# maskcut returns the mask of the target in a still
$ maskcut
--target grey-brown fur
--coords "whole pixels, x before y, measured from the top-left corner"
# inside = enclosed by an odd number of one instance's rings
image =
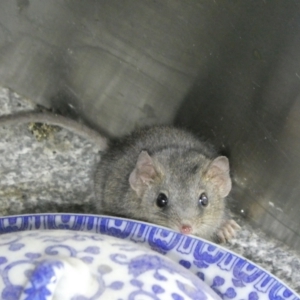
[[[106,213],[151,222],[178,230],[182,224],[190,224],[193,229],[192,233],[210,240],[222,225],[225,219],[225,199],[219,195],[218,186],[206,178],[208,167],[217,156],[215,151],[206,143],[200,141],[188,132],[170,127],[153,127],[137,131],[122,140],[112,144],[109,151],[103,155],[95,176],[96,207],[98,212]],[[129,177],[137,162],[139,155],[144,149],[156,163],[163,169],[145,189],[142,196],[138,196],[129,183]],[[159,208],[156,204],[156,199],[159,192],[164,192],[169,198],[169,203],[166,208]],[[210,204],[206,207],[199,206],[198,201],[199,195],[203,192],[207,192]]]

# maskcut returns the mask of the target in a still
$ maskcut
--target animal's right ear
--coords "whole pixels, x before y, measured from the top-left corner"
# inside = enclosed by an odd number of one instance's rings
[[[231,189],[232,185],[232,184],[229,172],[229,163],[228,159],[224,156],[219,156],[212,161],[208,168],[206,175],[208,180],[209,180],[216,186],[219,191],[221,197],[226,197],[229,193]]]
[[[154,165],[153,160],[150,156],[147,151],[142,151],[139,155],[134,169],[131,173],[129,177],[129,183],[132,189],[136,192],[138,196],[142,195],[146,187],[153,182],[154,178],[157,176],[157,172]]]

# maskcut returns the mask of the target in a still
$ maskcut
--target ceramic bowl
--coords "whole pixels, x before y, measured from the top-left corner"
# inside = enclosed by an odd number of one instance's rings
[[[272,275],[245,259],[219,246],[195,237],[182,235],[171,230],[150,224],[124,219],[102,216],[63,214],[51,214],[8,217],[0,217],[0,233],[11,233],[0,235],[0,283],[1,299],[71,299],[75,300],[100,299],[217,299],[218,295],[221,299],[245,299],[300,300],[299,296]],[[217,295],[213,294],[212,289]]]

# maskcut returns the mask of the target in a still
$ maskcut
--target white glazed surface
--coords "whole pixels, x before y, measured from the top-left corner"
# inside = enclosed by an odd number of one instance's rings
[[[22,300],[37,299],[41,300],[52,299],[62,300],[73,299],[170,299],[178,300],[189,299],[220,299],[202,280],[178,264],[158,253],[132,242],[105,235],[65,230],[38,230],[7,234],[0,236],[0,250],[1,254],[0,261],[2,269],[2,279],[0,283],[1,299],[18,299]]]
[[[259,299],[286,300],[300,300],[299,296],[283,284],[276,278],[247,260],[215,244],[194,237],[182,235],[165,228],[141,222],[102,216],[59,214],[37,215],[0,218],[0,233],[16,231],[50,229],[67,229],[85,231],[80,234],[97,233],[96,237],[102,239],[105,235],[116,236],[120,242],[130,241],[130,247],[137,247],[141,244],[149,249],[153,255],[155,250],[170,258],[179,265],[183,266],[199,278],[199,277],[223,299],[245,299],[254,300]],[[84,274],[84,266],[81,262],[77,264],[73,259],[80,253],[81,261],[86,262],[92,259],[84,257],[93,257],[91,248],[80,249],[81,252],[71,252],[67,249],[63,249],[56,254],[73,253],[72,258],[66,262],[66,268],[72,270],[74,264],[79,266]],[[169,299],[162,296],[160,287],[151,288],[147,287],[146,292],[151,294],[144,294],[142,298],[134,297],[130,299]],[[64,285],[73,284],[74,288],[81,288],[74,273],[75,278],[69,279],[60,276],[60,283]],[[3,278],[7,266],[2,258],[0,262],[0,273],[8,291],[9,284]],[[99,277],[108,278],[107,267],[96,271]],[[140,290],[146,288],[146,283],[142,280],[134,286]],[[15,252],[21,251],[20,243],[16,242],[11,244]],[[95,295],[90,297],[70,298],[74,300],[97,299]],[[114,287],[121,286],[110,282],[105,282],[105,286]],[[186,293],[187,299],[202,299]],[[161,263],[155,263],[155,271],[165,264]],[[121,294],[115,299],[128,299]],[[127,266],[130,260],[125,259],[122,263]],[[185,299],[173,295],[170,299]],[[96,287],[92,284],[91,288],[93,292]],[[31,259],[35,257],[29,255],[26,259]],[[2,299],[18,299],[16,298],[4,298],[2,293]],[[53,299],[51,298],[33,298],[37,299]],[[28,231],[23,234],[34,234]],[[170,268],[165,271],[170,274]],[[141,276],[137,267],[136,272]],[[34,299],[25,297],[20,299]],[[160,286],[165,290],[165,285]],[[28,284],[30,288],[30,279]]]

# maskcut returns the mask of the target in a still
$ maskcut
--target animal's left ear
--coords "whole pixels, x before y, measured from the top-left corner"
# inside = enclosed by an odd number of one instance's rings
[[[136,192],[138,196],[142,195],[146,187],[147,186],[151,184],[157,175],[157,172],[155,168],[153,160],[147,152],[148,151],[141,151],[141,152],[138,157],[135,168],[133,170],[130,175],[129,180],[130,185],[132,189]]]
[[[229,172],[230,168],[229,167],[229,163],[228,159],[224,156],[219,156],[211,162],[208,168],[206,175],[207,180],[211,181],[218,189],[221,197],[226,197],[229,193],[231,189],[232,185],[230,176]]]

